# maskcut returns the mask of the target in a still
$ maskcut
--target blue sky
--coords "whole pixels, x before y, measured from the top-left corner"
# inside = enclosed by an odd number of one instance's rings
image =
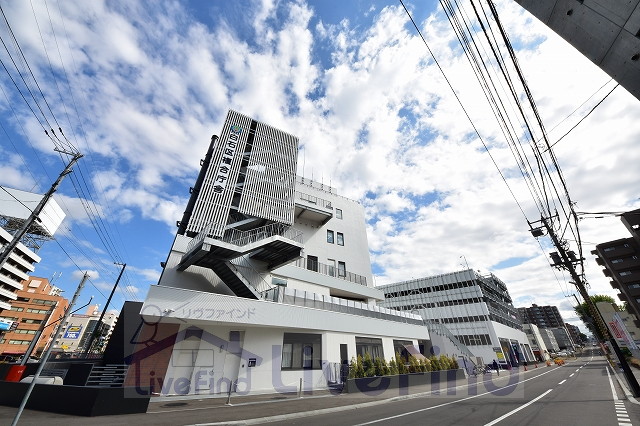
[[[6,2],[1,6],[52,112],[38,99],[50,121],[54,115],[68,138],[84,155],[74,173],[87,191],[78,192],[68,177],[55,198],[68,215],[55,241],[45,244],[34,275],[49,277],[62,273],[54,282],[71,296],[85,269],[93,275],[80,300],[103,303],[120,270],[113,261],[128,263],[114,306],[119,307],[125,298],[143,299],[149,286],[156,283],[166,256],[211,136],[218,133],[229,107],[300,137],[299,173],[336,186],[341,194],[358,200],[366,207],[373,268],[377,285],[461,269],[463,255],[473,269],[495,273],[506,282],[518,307],[533,303],[558,305],[566,318],[572,317],[569,278],[550,268],[544,252],[530,235],[525,220],[400,5],[393,1],[285,1],[83,2],[34,0]],[[596,111],[555,148],[579,211],[622,211],[638,208],[638,101],[619,87]],[[609,77],[510,0],[496,2],[552,141],[560,137],[614,86]],[[3,70],[0,99],[0,186],[44,193],[64,165],[49,141],[21,94],[35,107],[23,85],[19,92]],[[528,215],[539,218],[470,69],[437,2],[405,2]],[[593,292],[614,295],[589,252],[595,243],[628,236],[617,218],[582,220],[588,277]],[[3,40],[11,40],[5,24],[0,25]],[[7,50],[0,57],[7,66],[12,66]],[[87,217],[86,209],[99,213],[97,220]],[[14,46],[9,44],[10,56],[18,58]]]

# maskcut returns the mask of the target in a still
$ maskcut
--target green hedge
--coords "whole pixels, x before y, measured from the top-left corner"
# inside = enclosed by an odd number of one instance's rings
[[[419,359],[411,355],[407,364],[397,351],[394,357],[388,362],[383,358],[378,358],[372,359],[368,353],[363,357],[360,355],[351,359],[349,373],[349,378],[356,378],[382,376],[436,371],[458,369],[458,363],[456,357],[445,355],[435,356]]]

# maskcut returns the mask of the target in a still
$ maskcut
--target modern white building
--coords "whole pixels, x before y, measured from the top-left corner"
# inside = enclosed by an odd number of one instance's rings
[[[484,363],[491,363],[494,359],[505,366],[516,366],[525,361],[533,361],[534,357],[526,335],[522,330],[522,326],[505,284],[493,274],[483,276],[471,269],[386,285],[377,287],[385,293],[385,300],[380,305],[396,310],[417,313],[427,321],[442,324],[477,357],[482,357]]]
[[[361,353],[390,360],[399,348],[414,350],[430,337],[419,315],[379,307],[375,304],[385,298],[383,292],[373,286],[363,207],[358,203],[337,194],[333,188],[295,175],[298,138],[230,110],[219,139],[214,136],[191,196],[157,286],[151,286],[141,312],[146,323],[140,332],[127,383],[151,385],[158,394],[226,393],[230,388],[237,393],[295,391],[301,383],[304,389],[326,388],[341,379],[342,366]]]
[[[546,328],[538,328],[543,341],[548,351],[554,353],[559,351],[560,349],[559,343],[557,341],[554,333],[550,329]]]
[[[16,290],[23,290],[22,281],[28,280],[29,276],[35,269],[34,264],[40,262],[41,258],[36,254],[43,242],[52,239],[54,234],[64,219],[65,214],[53,198],[49,198],[39,215],[36,221],[31,224],[7,259],[0,272],[0,309],[10,309],[12,301],[17,299]],[[10,188],[4,188],[0,193],[0,254],[8,244],[12,243],[15,234],[21,229],[30,216],[32,211],[43,199],[43,195]]]
[[[533,353],[537,360],[541,361],[545,361],[550,358],[548,349],[542,337],[541,329],[537,325],[529,323],[523,323],[523,330],[527,335],[531,349]]]
[[[11,309],[11,303],[17,299],[17,291],[23,289],[22,281],[26,281],[31,273],[35,270],[34,264],[42,260],[38,255],[21,243],[19,242],[0,271],[0,309]],[[13,235],[0,227],[0,249],[13,241]]]

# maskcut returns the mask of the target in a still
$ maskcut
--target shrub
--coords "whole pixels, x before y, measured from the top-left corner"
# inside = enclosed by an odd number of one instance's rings
[[[432,371],[438,371],[442,369],[437,357],[433,355],[432,355],[429,360],[430,360],[432,368]]]
[[[432,371],[432,368],[431,363],[429,359],[425,357],[426,358],[421,359],[420,363],[421,363],[423,373],[424,372],[428,372]]]
[[[392,375],[397,375],[399,374],[399,370],[395,359],[393,358],[392,358],[389,363],[389,374]]]
[[[409,371],[404,360],[398,351],[395,355],[396,363],[398,368],[399,374],[407,374]]]
[[[364,374],[360,377],[373,377],[376,375],[375,366],[373,361],[369,353],[365,353],[365,356],[362,363],[363,365]]]
[[[454,355],[453,357],[452,355],[451,360],[451,365],[453,369],[459,369],[459,365],[457,360]]]
[[[364,373],[363,360],[361,355],[358,355],[356,359],[355,377],[358,378],[364,377]]]
[[[374,361],[375,371],[375,375],[378,376],[383,376],[388,375],[388,365],[387,367],[386,362],[387,361],[382,358],[377,357]]]
[[[418,360],[415,356],[411,355],[409,359],[409,372],[412,373],[416,373],[421,372],[420,364]]]

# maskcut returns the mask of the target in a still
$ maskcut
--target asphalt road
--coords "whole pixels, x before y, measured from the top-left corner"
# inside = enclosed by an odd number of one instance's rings
[[[268,395],[232,398],[232,406],[226,405],[225,398],[157,399],[150,404],[147,414],[105,416],[89,418],[26,410],[21,417],[19,425],[127,425],[262,424],[266,423],[286,425],[430,425],[545,425],[554,426],[577,425],[583,426],[634,425],[640,426],[640,405],[626,399],[622,390],[603,357],[589,352],[563,366],[533,368],[526,372],[503,373],[461,380],[447,390],[428,387],[410,390],[414,394],[408,395],[396,389],[381,395],[349,394],[336,396],[319,393],[299,398],[295,395]],[[0,407],[0,425],[9,424],[16,411],[14,407]]]
[[[334,413],[274,423],[290,425],[421,425],[432,424],[441,426],[448,425],[579,425],[640,425],[640,405],[628,402],[603,357],[586,355],[573,362],[560,367],[533,370],[521,375],[519,383],[510,386],[505,377],[491,379],[498,389],[492,389],[490,384],[483,388],[479,387],[476,395],[461,389],[456,396],[435,396],[419,397],[381,404],[361,410],[357,409],[347,412]]]

